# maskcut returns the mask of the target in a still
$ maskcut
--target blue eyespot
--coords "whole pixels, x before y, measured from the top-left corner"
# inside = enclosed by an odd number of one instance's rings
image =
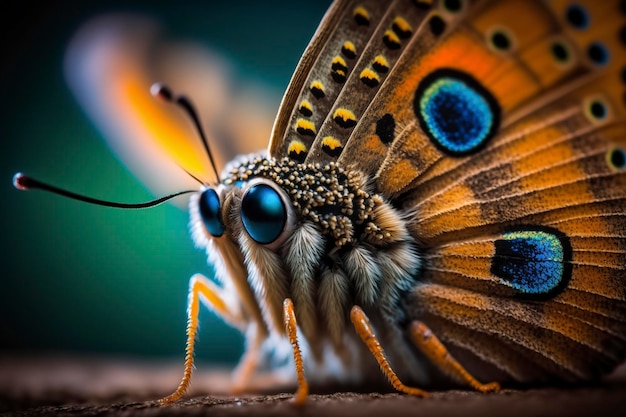
[[[531,296],[551,296],[566,285],[571,275],[571,247],[566,236],[557,230],[548,228],[530,227],[512,231],[504,234],[501,239],[495,241],[495,253],[492,261],[491,272],[501,279],[503,283],[518,291],[520,295]]]
[[[252,239],[261,244],[268,244],[276,240],[282,232],[287,220],[287,212],[283,201],[277,191],[267,184],[259,184],[251,186],[243,197],[241,205],[241,216],[243,224],[247,232]]]
[[[588,46],[587,52],[589,59],[595,64],[599,66],[604,66],[609,62],[610,58],[610,54],[608,49],[603,43],[599,42],[593,42]]]
[[[199,203],[200,210],[200,214],[206,229],[213,237],[220,237],[224,232],[224,226],[221,217],[221,210],[219,198],[215,190],[210,188],[202,192]]]
[[[581,30],[588,28],[590,19],[587,10],[582,6],[578,4],[573,4],[568,6],[565,12],[565,17],[568,22],[575,28]]]
[[[422,80],[416,92],[414,103],[414,110],[423,130],[437,148],[448,155],[459,156],[464,156],[479,150],[485,146],[498,129],[500,120],[500,112],[499,105],[490,92],[468,74],[450,69],[442,69],[432,73]]]

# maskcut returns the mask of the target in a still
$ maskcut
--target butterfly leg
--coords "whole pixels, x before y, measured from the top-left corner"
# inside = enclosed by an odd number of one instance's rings
[[[309,388],[304,373],[304,366],[300,349],[297,338],[297,324],[295,316],[293,301],[287,297],[283,303],[284,321],[286,332],[293,348],[294,360],[297,374],[298,384],[298,388],[294,396],[294,401],[296,405],[303,405],[305,402],[308,395]]]
[[[459,362],[455,360],[442,343],[424,323],[417,321],[411,323],[409,331],[413,343],[441,370],[452,377],[465,382],[477,391],[486,392],[498,391],[501,387],[497,382],[493,382],[484,384],[475,379]]]
[[[186,350],[183,377],[177,389],[171,394],[159,400],[162,405],[169,404],[176,401],[182,397],[188,388],[191,378],[193,368],[194,356],[193,358],[195,340],[198,328],[198,319],[201,296],[204,304],[209,307],[226,320],[232,322],[236,322],[239,318],[230,310],[221,293],[223,292],[219,287],[201,274],[194,274],[190,280],[189,295],[187,311]]]
[[[427,392],[418,388],[408,386],[402,383],[392,368],[385,356],[384,351],[372,328],[370,321],[364,311],[358,306],[353,306],[350,313],[351,320],[359,336],[366,345],[377,361],[381,369],[389,381],[396,390],[407,394],[422,397],[427,396]]]

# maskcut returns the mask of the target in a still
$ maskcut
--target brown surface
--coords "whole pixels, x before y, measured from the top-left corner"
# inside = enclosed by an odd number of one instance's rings
[[[486,395],[468,391],[433,392],[426,400],[393,393],[381,394],[376,393],[362,394],[347,392],[325,395],[311,395],[307,404],[302,408],[296,408],[291,401],[291,388],[283,387],[288,393],[280,394],[232,396],[225,393],[229,380],[227,371],[218,369],[206,370],[207,366],[199,365],[189,393],[183,400],[169,407],[158,407],[150,400],[164,395],[176,386],[181,372],[180,364],[97,358],[29,357],[0,357],[0,415],[34,416],[53,415],[89,416],[104,415],[127,416],[133,415],[148,416],[176,415],[181,416],[209,415],[214,416],[264,415],[269,416],[377,416],[388,417],[401,415],[424,416],[481,416],[504,415],[528,417],[533,416],[547,416],[626,415],[626,365],[600,383],[568,388],[542,388],[523,390],[504,390],[498,393]],[[207,397],[206,392],[223,392],[215,396]],[[258,379],[253,384],[263,384]]]

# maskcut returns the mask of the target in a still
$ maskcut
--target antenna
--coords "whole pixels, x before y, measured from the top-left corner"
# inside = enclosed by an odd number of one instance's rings
[[[86,196],[62,189],[57,187],[40,181],[20,173],[16,173],[13,178],[13,183],[14,187],[20,190],[25,190],[38,189],[67,197],[76,200],[96,205],[118,208],[129,209],[140,209],[153,207],[180,195],[196,192],[196,190],[187,190],[168,195],[151,201],[140,203],[122,203],[103,200]]]
[[[209,144],[196,111],[190,100],[185,95],[174,95],[172,91],[166,86],[160,83],[155,83],[150,87],[151,94],[156,97],[171,103],[175,103],[183,109],[191,119],[201,139],[215,175],[216,182],[220,183],[220,177],[216,167],[212,153],[210,149]]]

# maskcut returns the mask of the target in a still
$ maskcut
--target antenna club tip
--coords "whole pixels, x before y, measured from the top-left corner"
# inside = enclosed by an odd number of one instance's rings
[[[13,177],[13,185],[16,189],[23,190],[27,190],[30,188],[29,185],[29,177],[20,172],[17,172]]]
[[[150,88],[150,92],[152,96],[166,101],[172,101],[173,97],[173,95],[170,89],[164,85],[160,83],[154,83]]]

